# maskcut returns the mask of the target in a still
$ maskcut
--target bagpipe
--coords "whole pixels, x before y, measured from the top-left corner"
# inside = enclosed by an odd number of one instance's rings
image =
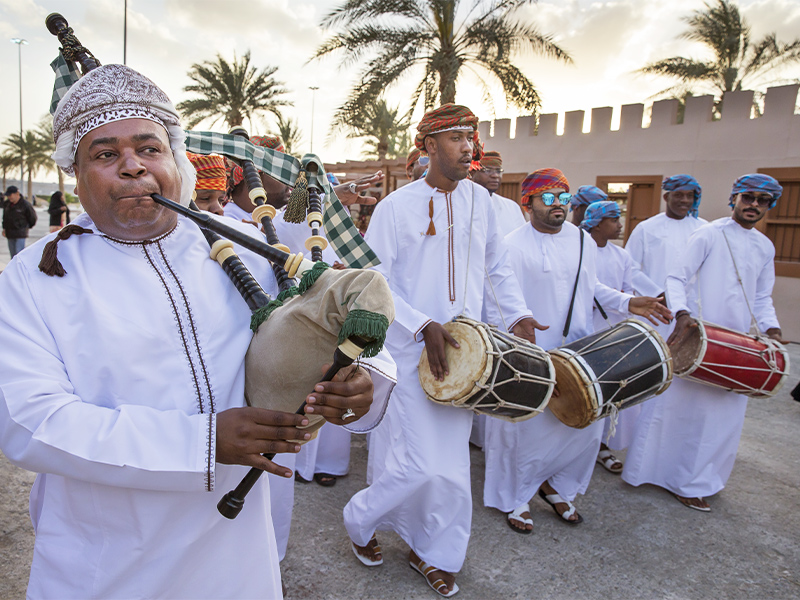
[[[192,205],[188,208],[156,193],[151,196],[155,202],[189,219],[199,227],[211,248],[210,257],[219,263],[252,312],[253,337],[245,358],[245,399],[249,405],[278,411],[304,413],[305,398],[318,382],[332,380],[338,372],[361,356],[374,356],[382,348],[388,327],[394,317],[394,306],[387,282],[379,273],[361,268],[334,270],[320,260],[328,241],[320,232],[326,221],[331,223],[330,243],[349,267],[368,267],[379,262],[353,225],[331,187],[317,156],[307,154],[302,160],[250,143],[244,130],[240,128],[227,135],[211,132],[187,132],[187,148],[198,154],[221,154],[241,165],[254,207],[253,216],[263,227],[266,241],[244,233]],[[258,170],[294,187],[290,204],[294,217],[306,218],[312,230],[306,245],[311,252],[313,262],[279,244],[272,221],[277,212],[267,202]],[[58,80],[78,80],[73,64],[79,64],[84,75],[101,64],[80,42],[63,16],[55,12],[46,18],[46,27],[62,44],[60,52],[69,70],[61,75],[54,64]],[[281,291],[274,300],[265,293],[233,248],[233,242],[270,261]],[[244,498],[263,472],[253,467],[235,489],[224,496],[217,506],[222,515],[232,520],[243,508]],[[305,429],[314,436],[325,421],[322,416],[312,414]],[[320,380],[319,366],[332,361],[332,365]],[[327,193],[324,212],[320,192]],[[54,103],[64,94],[54,91]]]

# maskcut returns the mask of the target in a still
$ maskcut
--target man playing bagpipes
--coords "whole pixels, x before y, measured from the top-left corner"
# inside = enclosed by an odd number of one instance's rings
[[[362,368],[352,369],[346,380],[322,383],[309,389],[305,415],[245,406],[245,354],[251,342],[251,312],[219,265],[208,258],[208,245],[197,225],[153,202],[153,193],[188,204],[195,186],[195,172],[186,156],[185,135],[171,101],[155,84],[137,72],[118,64],[92,69],[72,86],[54,113],[55,161],[64,171],[77,177],[77,192],[86,210],[73,224],[43,239],[7,268],[0,280],[0,447],[13,464],[39,473],[32,492],[30,510],[36,535],[28,595],[35,598],[188,597],[281,598],[281,584],[265,476],[252,489],[252,505],[236,520],[223,519],[215,508],[221,494],[207,492],[230,489],[251,466],[290,478],[292,473],[261,455],[273,452],[297,452],[310,435],[299,428],[317,414],[337,424],[373,427],[389,393],[373,402],[373,382]],[[239,255],[268,293],[278,291],[268,262],[243,249]],[[275,346],[276,355],[297,350]]]

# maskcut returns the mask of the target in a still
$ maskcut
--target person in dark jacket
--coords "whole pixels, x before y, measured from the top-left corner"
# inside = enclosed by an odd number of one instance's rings
[[[48,211],[50,218],[50,228],[49,230],[51,233],[57,231],[70,222],[69,215],[69,209],[64,199],[63,192],[57,191],[51,195]]]
[[[9,186],[6,192],[6,202],[4,206],[2,221],[2,235],[7,238],[11,258],[25,248],[25,240],[28,236],[29,229],[34,226],[37,220],[37,215],[31,204],[22,197],[16,186]]]

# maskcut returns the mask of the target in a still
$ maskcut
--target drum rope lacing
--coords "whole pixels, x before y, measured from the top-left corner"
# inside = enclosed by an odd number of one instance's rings
[[[501,386],[508,383],[525,381],[535,383],[540,383],[550,386],[551,391],[555,383],[555,379],[530,374],[522,372],[507,361],[505,355],[515,353],[533,358],[540,358],[540,352],[524,347],[516,347],[517,341],[514,336],[504,333],[497,328],[481,323],[483,327],[490,329],[493,335],[488,336],[492,345],[492,350],[486,350],[486,355],[499,358],[499,362],[495,364],[490,380],[483,384],[474,383],[475,386],[485,392],[477,396],[474,401],[464,403],[465,406],[479,414],[488,414],[502,408],[511,408],[541,414],[546,408],[546,403],[539,407],[535,408],[505,401],[493,390],[497,386]],[[513,374],[511,378],[497,382],[500,364],[505,365]],[[503,339],[512,347],[504,351],[500,350],[493,336]],[[481,402],[491,396],[496,400],[496,404]],[[479,411],[478,408],[492,408],[492,411]]]
[[[757,350],[744,347],[738,344],[710,339],[706,341],[716,345],[761,358],[773,373],[787,374],[777,369],[777,352],[775,342],[760,331],[757,321],[751,308],[735,258],[728,237],[723,229],[721,232],[728,248],[734,268],[735,273],[751,318],[751,327],[756,333],[755,338],[766,345],[765,350]],[[724,388],[733,391],[744,388],[753,394],[768,394],[766,386],[772,383],[772,377],[766,377],[760,387],[754,387],[746,383],[737,380],[709,367],[724,368],[730,369],[731,365],[720,363],[701,363],[698,368],[729,382],[736,384],[736,387]],[[737,370],[764,371],[757,367],[750,367],[736,366]],[[698,285],[698,309],[702,321],[702,315],[701,294]],[[707,383],[693,375],[688,375],[686,378],[703,383]]]
[[[609,366],[592,381],[592,385],[609,384],[617,384],[618,386],[616,390],[604,405],[598,407],[598,417],[608,406],[608,416],[610,420],[609,431],[606,441],[607,442],[615,435],[619,412],[623,402],[634,400],[643,396],[649,395],[657,388],[663,385],[663,380],[628,398],[615,402],[616,396],[628,385],[657,369],[661,369],[671,360],[669,356],[664,360],[628,378],[619,381],[603,379],[610,371],[624,360],[633,352],[643,345],[649,338],[643,333],[637,333],[603,345],[597,345],[611,334],[610,330],[574,354],[580,356],[618,345],[623,342],[642,337],[635,346],[630,349],[615,362]]]

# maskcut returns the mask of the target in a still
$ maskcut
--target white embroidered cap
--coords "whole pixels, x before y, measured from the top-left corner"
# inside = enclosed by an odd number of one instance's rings
[[[60,102],[54,114],[53,129],[56,149],[51,158],[69,175],[74,175],[75,156],[80,140],[89,132],[105,124],[119,120],[143,118],[159,123],[166,129],[175,161],[182,180],[180,204],[188,206],[195,184],[196,172],[186,156],[185,133],[181,127],[178,113],[165,93],[152,81],[127,66],[112,64],[93,69],[74,84]]]

